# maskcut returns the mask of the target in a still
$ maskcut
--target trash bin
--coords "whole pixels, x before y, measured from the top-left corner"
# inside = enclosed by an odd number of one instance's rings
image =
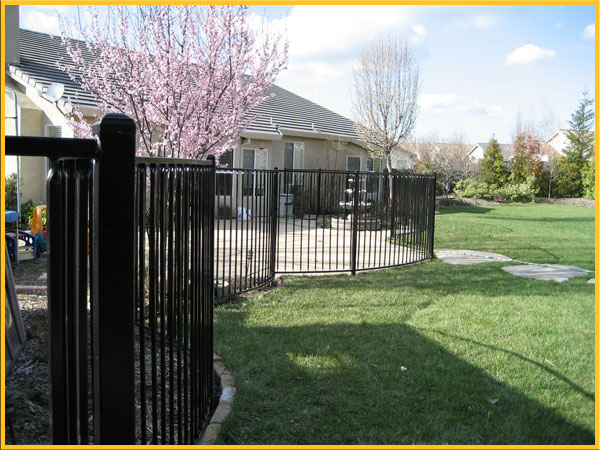
[[[291,217],[293,213],[293,204],[294,194],[279,194],[279,217]]]

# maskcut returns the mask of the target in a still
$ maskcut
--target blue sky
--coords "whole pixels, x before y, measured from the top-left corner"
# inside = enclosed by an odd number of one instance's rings
[[[402,6],[366,5],[362,6],[291,6],[251,6],[249,13],[253,22],[287,34],[290,45],[289,68],[280,75],[277,84],[352,119],[349,100],[352,89],[352,69],[360,48],[379,34],[398,33],[410,41],[421,69],[420,110],[414,136],[420,139],[434,135],[442,139],[460,132],[469,143],[488,141],[493,133],[502,142],[510,142],[517,115],[546,129],[566,127],[585,90],[595,99],[595,28],[594,6],[571,5],[555,6]],[[21,6],[21,27],[46,32],[59,32],[53,7]],[[61,14],[71,15],[76,12],[73,6],[60,6]]]

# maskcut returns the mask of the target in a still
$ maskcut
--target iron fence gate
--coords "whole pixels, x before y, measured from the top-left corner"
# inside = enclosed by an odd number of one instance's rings
[[[48,208],[48,291],[51,436],[53,444],[84,444],[193,443],[206,424],[212,393],[212,359],[214,162],[135,159],[135,124],[127,116],[109,113],[94,125],[95,139],[71,139],[24,137],[5,137],[6,155],[47,157],[50,161],[47,196]]]
[[[217,171],[216,180],[215,297],[228,297],[260,286],[272,280],[277,273],[352,272],[404,265],[431,258],[433,253],[435,190],[435,175],[377,172],[355,172],[320,170],[276,170],[229,169]]]

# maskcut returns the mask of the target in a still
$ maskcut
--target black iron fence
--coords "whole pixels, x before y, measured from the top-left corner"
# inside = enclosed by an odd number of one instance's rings
[[[181,161],[138,157],[136,165],[136,249],[136,321],[138,328],[136,347],[138,351],[136,370],[139,374],[138,395],[141,433],[139,437],[141,444],[189,444],[195,442],[207,420],[212,398],[213,358],[213,293],[214,161]]]
[[[230,169],[217,171],[216,203],[215,280],[217,297],[227,297],[262,285],[272,280],[277,273],[351,272],[404,265],[431,258],[433,254],[435,187],[435,175],[315,170],[269,170]]]
[[[5,137],[6,155],[49,157],[51,168],[48,179],[48,292],[51,435],[53,444],[193,443],[206,424],[212,393],[212,358],[214,162],[201,162],[135,159],[135,125],[127,116],[108,114],[94,125],[96,139],[67,139],[24,137]]]
[[[213,377],[213,296],[226,297],[270,283],[277,273],[350,272],[407,264],[433,257],[435,175],[301,170],[258,170],[236,169],[215,172],[214,161],[135,158],[135,127],[131,118],[109,113],[93,126],[97,139],[67,139],[6,136],[6,155],[48,157],[51,168],[48,179],[48,312],[49,316],[51,433],[53,444],[190,444],[196,442],[206,424],[211,405]]]

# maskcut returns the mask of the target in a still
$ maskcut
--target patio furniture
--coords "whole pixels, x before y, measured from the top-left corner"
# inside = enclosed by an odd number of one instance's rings
[[[5,237],[6,247],[11,258],[17,265],[20,260],[34,259],[38,257],[37,246],[37,237],[25,231],[19,229],[16,225],[14,231],[5,231]],[[9,224],[12,223],[18,224],[19,215],[17,211],[7,210],[5,212],[5,223]],[[19,244],[20,240],[25,244]]]

